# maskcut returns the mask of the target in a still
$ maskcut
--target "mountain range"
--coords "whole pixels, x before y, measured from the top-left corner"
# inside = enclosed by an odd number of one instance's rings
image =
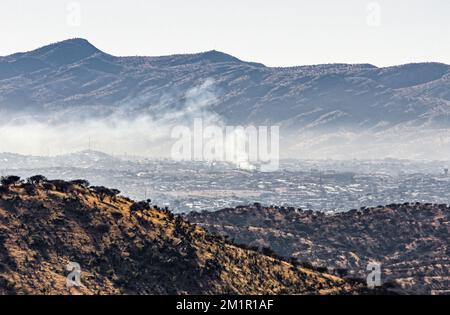
[[[340,144],[365,145],[370,138],[374,146],[397,139],[400,144],[415,143],[420,146],[436,138],[435,130],[447,129],[450,125],[450,66],[442,63],[419,63],[380,68],[369,64],[328,64],[281,68],[267,67],[259,63],[247,62],[219,51],[156,57],[116,57],[101,51],[84,39],[75,38],[56,43],[31,51],[0,57],[0,111],[5,122],[31,116],[41,121],[56,124],[77,118],[84,119],[103,118],[120,113],[121,118],[148,115],[157,121],[177,121],[181,112],[191,117],[198,112],[205,113],[227,125],[280,125],[282,138],[289,138],[289,143],[304,151]],[[439,145],[447,144],[448,138],[440,132]],[[310,133],[316,136],[314,143],[308,146]],[[360,138],[361,132],[368,137]]]
[[[187,90],[201,84],[207,78],[214,80],[218,99],[210,108],[234,124],[263,123],[278,123],[291,127],[328,127],[349,125],[370,128],[393,126],[399,124],[448,125],[450,108],[450,65],[436,63],[421,63],[382,68],[367,64],[332,64],[283,68],[271,68],[258,63],[247,62],[218,51],[209,51],[204,53],[155,57],[118,57],[102,52],[84,39],[70,39],[28,52],[15,54],[0,58],[0,104],[2,109],[23,110],[51,110],[84,106],[99,106],[107,110],[114,107],[132,105],[133,109],[154,111],[159,106],[176,106],[179,99],[183,99]]]

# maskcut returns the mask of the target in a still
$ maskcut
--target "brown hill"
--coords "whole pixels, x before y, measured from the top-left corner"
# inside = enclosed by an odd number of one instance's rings
[[[221,237],[209,234],[202,228],[191,224],[167,211],[150,206],[147,202],[136,203],[126,198],[118,196],[119,192],[102,187],[89,187],[85,181],[68,182],[60,181],[49,181],[44,178],[35,177],[24,183],[15,178],[4,178],[0,191],[0,294],[225,294],[354,294],[366,292],[362,284],[305,268],[299,268],[287,263],[235,245]],[[70,262],[77,262],[81,268],[81,287],[66,287],[66,265]]]
[[[200,224],[212,232],[228,236],[236,242],[256,247],[271,247],[279,256],[292,257],[302,262],[311,262],[317,266],[326,266],[333,269],[335,274],[344,277],[365,277],[368,262],[373,261],[381,263],[383,281],[396,283],[401,286],[404,293],[428,293],[441,294],[450,293],[450,250],[449,245],[450,235],[449,231],[450,208],[446,205],[418,204],[393,204],[385,207],[367,208],[329,215],[320,212],[306,211],[299,209],[279,207],[263,207],[258,204],[252,206],[227,209],[212,213],[192,213],[186,216],[191,222]]]

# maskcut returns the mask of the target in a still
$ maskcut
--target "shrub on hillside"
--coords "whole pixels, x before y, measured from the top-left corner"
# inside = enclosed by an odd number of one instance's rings
[[[44,176],[42,175],[36,175],[31,177],[30,176],[27,180],[27,183],[34,185],[40,184],[49,180]]]
[[[78,180],[74,180],[70,181],[71,184],[79,186],[86,188],[88,188],[90,185],[89,181],[81,179],[76,179]]]
[[[0,183],[4,186],[9,186],[17,184],[21,182],[21,178],[17,176],[5,176],[1,178]]]
[[[134,212],[148,210],[151,208],[148,202],[146,201],[138,201],[140,202],[136,202],[131,205],[130,210],[132,212]]]
[[[120,191],[116,189],[110,189],[103,186],[92,186],[91,189],[93,191],[99,195],[101,199],[105,198],[106,197],[114,197],[121,193],[120,192]]]
[[[50,180],[49,183],[53,184],[56,190],[62,192],[69,192],[71,189],[72,188],[72,184],[63,180]]]

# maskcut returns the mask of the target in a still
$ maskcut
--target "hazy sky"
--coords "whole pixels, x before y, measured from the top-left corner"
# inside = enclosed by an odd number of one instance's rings
[[[214,49],[226,52],[244,60],[260,62],[270,66],[283,66],[337,62],[354,63],[370,63],[380,66],[426,61],[438,61],[450,64],[450,0],[381,0],[377,1],[355,0],[139,0],[81,0],[75,1],[53,0],[0,0],[0,55],[6,55],[14,52],[30,50],[49,43],[73,37],[83,37],[102,50],[115,55],[158,55],[199,52]]]

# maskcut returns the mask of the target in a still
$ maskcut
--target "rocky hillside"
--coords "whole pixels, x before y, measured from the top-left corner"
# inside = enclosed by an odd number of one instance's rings
[[[186,217],[192,222],[198,223],[212,232],[228,236],[234,241],[258,248],[271,247],[276,253],[285,257],[291,257],[301,262],[311,262],[317,266],[326,266],[333,269],[336,274],[345,277],[363,276],[367,273],[366,269],[368,262],[373,261],[381,263],[383,282],[395,282],[403,287],[402,291],[408,293],[432,293],[437,294],[450,293],[450,248],[449,244],[450,234],[450,209],[448,205],[425,204],[415,204],[394,204],[384,207],[355,209],[348,212],[329,215],[323,213],[283,207],[263,207],[257,203],[253,206],[227,209],[212,213],[191,213]]]
[[[354,294],[367,292],[364,285],[359,282],[343,280],[338,277],[306,268],[294,266],[286,262],[237,246],[221,237],[210,234],[202,228],[173,215],[166,209],[150,206],[149,201],[136,202],[120,196],[118,191],[100,187],[91,187],[84,181],[67,182],[56,180],[50,181],[37,175],[25,182],[13,177],[3,178],[0,190],[0,294],[227,294]],[[79,263],[81,270],[81,287],[67,287],[66,282],[67,272],[66,267],[69,262]]]

